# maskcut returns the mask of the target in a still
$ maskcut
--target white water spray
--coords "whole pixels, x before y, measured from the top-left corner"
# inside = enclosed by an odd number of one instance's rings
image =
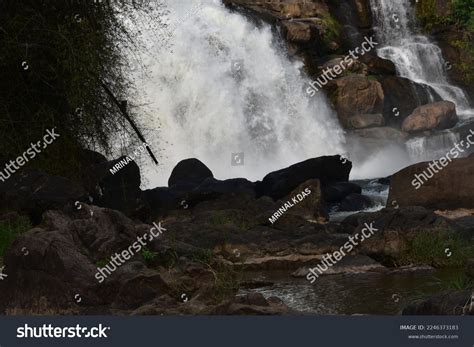
[[[452,85],[448,82],[446,70],[451,64],[444,59],[440,48],[425,36],[416,33],[416,20],[413,15],[410,0],[371,0],[371,6],[375,22],[375,29],[379,40],[384,46],[377,51],[380,57],[393,61],[399,74],[416,82],[427,84],[437,92],[442,99],[454,102],[457,108],[458,114],[473,114],[466,96],[461,88]]]
[[[196,10],[196,2],[177,6],[170,2],[170,22],[180,24],[172,26],[173,30],[166,34],[172,37],[166,40],[170,44],[163,46],[163,42],[155,42],[146,54],[151,57],[149,62],[150,72],[139,87],[146,95],[152,119],[148,127],[162,130],[155,133],[157,141],[152,140],[153,147],[161,149],[158,168],[147,170],[147,186],[165,185],[173,167],[182,159],[196,157],[205,163],[214,173],[217,178],[243,177],[253,180],[260,179],[269,172],[309,158],[324,155],[343,153],[343,134],[337,122],[337,117],[329,108],[322,92],[310,99],[304,91],[308,79],[301,73],[303,63],[290,61],[276,40],[269,26],[258,28],[241,15],[232,13],[217,1],[208,1]],[[231,161],[234,153],[244,153],[240,160]],[[160,33],[144,33],[156,38]]]

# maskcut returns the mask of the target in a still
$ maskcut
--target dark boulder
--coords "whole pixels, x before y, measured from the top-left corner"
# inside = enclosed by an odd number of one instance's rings
[[[353,164],[347,160],[343,160],[341,156],[336,155],[334,156],[325,156],[306,160],[293,165],[287,168],[272,172],[266,175],[261,182],[257,182],[256,191],[258,197],[266,195],[276,200],[284,197],[301,184],[311,179],[319,179],[323,186],[329,183],[347,181]]]
[[[342,201],[338,206],[338,210],[341,211],[358,211],[366,209],[373,206],[373,201],[368,197],[364,195],[355,193],[352,193],[345,197]]]
[[[179,193],[172,189],[167,187],[157,187],[157,188],[146,190],[142,192],[142,197],[147,203],[150,209],[151,218],[162,217],[166,216],[168,213],[170,211],[182,208],[188,208],[187,203],[184,199],[184,195]]]
[[[211,177],[206,179],[197,187],[187,194],[187,200],[194,204],[204,201],[216,199],[228,195],[246,195],[250,197],[255,197],[255,184],[243,178],[238,178],[223,180],[219,180]]]
[[[383,109],[383,113],[387,125],[400,127],[403,120],[407,117],[419,106],[435,101],[440,101],[441,99],[437,93],[432,88],[427,85],[419,84],[408,79],[396,76],[385,76],[379,79],[385,96]]]
[[[146,205],[142,199],[142,192],[140,188],[141,182],[141,177],[140,170],[136,162],[131,160],[127,162],[126,157],[122,157],[115,160],[103,163],[97,165],[97,175],[100,177],[98,187],[99,185],[98,193],[97,191],[92,194],[94,204],[118,210],[130,216],[137,217],[145,215],[147,209]],[[120,168],[115,165],[120,165]]]
[[[175,186],[186,185],[190,187],[193,186],[197,186],[203,182],[207,178],[212,178],[213,174],[209,168],[199,160],[194,158],[191,158],[180,161],[174,168],[168,181],[168,185],[170,188]]]
[[[332,183],[322,187],[322,194],[323,200],[327,203],[335,203],[340,202],[347,196],[353,193],[361,194],[361,187],[355,183],[349,182],[335,182],[337,183]]]

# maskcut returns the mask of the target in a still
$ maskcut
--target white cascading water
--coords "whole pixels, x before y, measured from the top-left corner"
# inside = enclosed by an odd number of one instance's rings
[[[217,178],[245,177],[251,180],[261,179],[266,173],[312,157],[332,154],[343,153],[343,133],[337,122],[337,116],[330,110],[322,92],[310,99],[304,90],[308,81],[302,72],[302,62],[290,61],[278,44],[269,26],[258,28],[241,15],[232,13],[217,1],[210,0],[200,5],[196,2],[175,2],[168,0],[169,26],[165,32],[148,32],[142,28],[149,41],[154,40],[143,56],[150,71],[138,83],[139,90],[146,94],[149,112],[152,116],[146,122],[156,140],[150,139],[154,149],[160,148],[160,166],[146,169],[147,187],[166,185],[172,169],[180,160],[192,157],[198,158],[209,167]],[[231,161],[232,153],[243,153],[243,166]],[[160,36],[168,36],[167,43],[156,40]]]
[[[380,57],[393,61],[399,74],[416,82],[427,84],[437,92],[442,99],[454,102],[460,115],[469,115],[473,113],[465,94],[461,88],[452,85],[448,82],[446,70],[450,65],[444,59],[440,48],[425,36],[416,33],[416,22],[410,0],[370,0],[375,23],[375,28],[378,39],[384,46],[377,51]]]
[[[413,14],[413,9],[410,0],[371,0],[371,6],[374,17],[375,28],[379,42],[383,45],[377,52],[380,57],[393,61],[400,76],[405,77],[416,82],[428,85],[434,89],[443,100],[455,102],[457,112],[461,119],[469,119],[474,115],[474,111],[470,107],[467,97],[461,88],[451,85],[448,81],[446,69],[450,66],[444,59],[440,48],[425,36],[416,33],[416,20]],[[409,140],[406,145],[411,161],[415,162],[436,159],[443,155],[452,148],[459,139],[459,134],[451,130],[447,130],[428,137],[420,137]]]

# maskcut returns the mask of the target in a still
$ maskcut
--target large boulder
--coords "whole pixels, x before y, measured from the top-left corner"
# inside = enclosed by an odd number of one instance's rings
[[[345,197],[342,201],[338,206],[338,211],[360,211],[368,208],[373,206],[374,204],[372,200],[367,196],[360,194],[354,193]]]
[[[306,160],[277,171],[272,172],[266,175],[261,182],[258,182],[256,188],[257,196],[268,196],[276,200],[284,197],[301,184],[311,179],[319,179],[323,186],[328,183],[346,181],[347,182],[352,165],[351,161],[343,160],[339,155],[334,156],[325,156]]]
[[[439,130],[451,128],[458,122],[458,117],[456,111],[456,106],[453,102],[447,101],[441,101],[421,106],[415,109],[412,114],[405,119],[402,124],[402,130],[410,133],[414,133],[429,130]]]
[[[213,177],[213,174],[209,168],[199,160],[194,158],[191,158],[180,161],[173,169],[168,182],[168,187],[175,187],[179,186],[186,185],[190,187],[195,187],[202,183],[205,179]]]
[[[424,162],[415,164],[405,168],[396,173],[391,177],[391,181],[387,206],[393,206],[396,204],[400,206],[423,206],[428,208],[441,209],[474,208],[474,181],[472,178],[474,175],[474,157],[468,157],[469,158],[454,159],[450,162],[446,158],[435,163]]]
[[[119,212],[84,204],[80,210],[71,209],[67,212],[49,211],[44,214],[42,222],[39,226],[19,235],[13,242],[5,254],[4,263],[8,276],[4,281],[0,281],[0,311],[15,314],[79,313],[88,308],[99,308],[102,313],[109,312],[101,305],[111,305],[122,306],[123,296],[127,296],[128,305],[139,305],[150,300],[150,294],[159,295],[168,290],[168,286],[161,278],[159,274],[150,270],[129,272],[125,277],[123,272],[127,264],[115,259],[113,264],[111,258],[117,252],[122,254],[122,261],[126,259],[122,251],[126,249],[135,251],[132,255],[133,259],[140,259],[140,254],[135,248],[131,248],[138,238],[150,232],[152,226],[141,224],[136,224]],[[110,275],[106,280],[98,278],[98,267],[105,267],[107,263],[111,267],[103,273]],[[155,242],[148,237],[144,237],[147,246],[151,248]]]
[[[381,58],[375,55],[371,54],[367,54],[362,56],[360,60],[366,65],[368,69],[368,73],[371,75],[396,75],[396,68],[394,63],[390,60]]]
[[[322,187],[322,196],[325,202],[331,204],[340,202],[347,196],[354,193],[361,194],[362,190],[360,186],[354,183],[350,182],[339,182],[335,183],[329,184]]]
[[[325,221],[329,219],[323,208],[323,204],[320,183],[319,179],[313,179],[305,182],[300,185],[289,194],[285,200],[285,202],[289,202],[295,204],[289,211],[291,214],[298,215],[307,220],[316,221]]]
[[[352,75],[330,81],[327,85],[330,100],[334,103],[341,124],[346,128],[350,127],[349,118],[356,115],[363,114],[373,114],[382,113],[384,101],[384,93],[379,82],[371,80],[364,76],[360,75]]]
[[[387,125],[400,127],[403,120],[411,114],[415,108],[433,101],[437,101],[441,100],[438,94],[430,87],[426,85],[417,83],[410,80],[409,79],[396,76],[384,76],[379,79],[381,83],[385,97],[384,101],[383,112]]]

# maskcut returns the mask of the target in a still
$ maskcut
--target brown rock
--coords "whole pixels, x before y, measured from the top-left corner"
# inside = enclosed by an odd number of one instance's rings
[[[371,114],[382,113],[384,100],[384,94],[381,85],[378,81],[370,81],[367,77],[359,75],[353,75],[333,80],[328,83],[329,94],[331,99],[335,105],[341,123],[345,128],[349,127],[349,117],[360,114]]]
[[[311,39],[311,29],[309,24],[307,23],[295,21],[285,21],[282,23],[283,33],[287,41],[291,42],[300,43],[308,43]]]
[[[474,181],[472,178],[474,175],[474,158],[453,159],[451,162],[447,161],[447,165],[443,168],[440,161],[438,165],[442,170],[437,169],[433,164],[434,170],[429,168],[429,162],[418,163],[410,166],[396,173],[392,176],[387,206],[394,206],[395,203],[401,206],[421,206],[437,209],[474,208]]]
[[[449,101],[441,101],[421,106],[415,109],[412,114],[405,119],[402,124],[402,130],[410,133],[414,133],[429,130],[438,130],[451,128],[459,121],[456,112],[456,107],[454,103]]]

